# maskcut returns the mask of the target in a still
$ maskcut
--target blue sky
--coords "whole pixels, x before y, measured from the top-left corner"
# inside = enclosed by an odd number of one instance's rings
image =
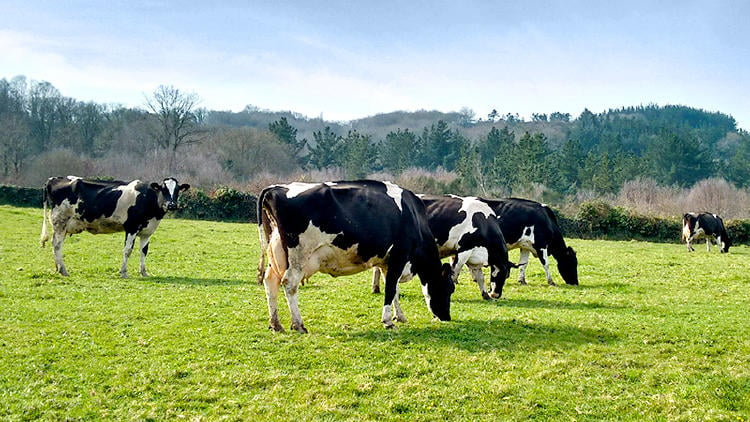
[[[652,2],[542,1],[532,2],[468,1],[262,1],[230,2],[152,1],[0,1],[0,79],[21,75],[51,82],[63,95],[82,100],[142,107],[145,96],[164,83],[198,95],[204,108],[239,111],[249,104],[270,110],[289,110],[331,120],[347,120],[399,110],[434,109],[453,112],[467,106],[482,118],[493,109],[528,117],[533,113],[567,112],[576,118],[585,107],[596,113],[617,107],[644,104],[681,104],[734,115],[740,127],[750,130],[750,1],[666,1]]]

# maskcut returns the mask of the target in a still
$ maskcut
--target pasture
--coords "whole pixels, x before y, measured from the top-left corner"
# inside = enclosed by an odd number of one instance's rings
[[[269,332],[264,289],[255,283],[258,239],[256,225],[165,219],[152,238],[148,262],[151,278],[139,277],[137,251],[130,260],[130,280],[118,278],[124,234],[100,235],[80,234],[66,240],[64,251],[70,278],[55,274],[51,248],[38,247],[42,210],[0,206],[0,420],[159,419],[210,420],[493,420],[510,419],[605,420],[750,420],[750,248],[736,245],[729,254],[707,253],[702,243],[689,255],[684,245],[569,239],[579,258],[580,287],[565,286],[555,268],[553,276],[560,286],[547,287],[541,265],[534,259],[527,268],[528,287],[516,284],[517,270],[513,270],[501,300],[485,302],[465,271],[453,297],[452,322],[432,322],[416,278],[401,286],[401,303],[409,322],[389,331],[381,326],[382,295],[370,294],[370,272],[335,279],[319,274],[300,289],[300,308],[310,335],[301,335],[288,329],[290,319],[285,299],[280,298],[280,315],[285,333]],[[511,251],[511,260],[518,260],[518,251]]]

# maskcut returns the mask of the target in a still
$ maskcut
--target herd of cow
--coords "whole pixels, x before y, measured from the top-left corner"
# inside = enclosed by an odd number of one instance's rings
[[[361,180],[318,183],[293,183],[268,186],[258,197],[257,208],[261,251],[258,269],[258,282],[264,284],[267,298],[270,329],[283,330],[278,318],[278,292],[283,285],[292,320],[291,329],[306,333],[299,309],[297,294],[300,285],[317,272],[338,276],[352,274],[374,268],[372,292],[379,292],[380,272],[386,276],[382,322],[387,329],[407,320],[399,305],[399,284],[418,274],[428,308],[437,319],[450,321],[450,300],[458,274],[466,264],[484,299],[500,298],[511,268],[519,268],[519,282],[525,284],[525,268],[532,253],[543,264],[548,284],[554,285],[549,268],[549,256],[556,258],[560,275],[567,284],[578,285],[576,252],[566,245],[554,214],[550,208],[537,202],[516,198],[493,200],[474,197],[417,195],[390,182]],[[150,238],[167,212],[176,209],[179,192],[189,189],[189,184],[179,184],[175,178],[166,178],[161,184],[155,183],[90,180],[70,176],[49,178],[44,188],[44,219],[41,238],[42,247],[48,239],[47,221],[53,226],[52,242],[57,272],[68,275],[62,256],[62,246],[66,236],[85,231],[96,234],[125,231],[126,236],[120,275],[127,278],[127,263],[137,236],[140,240],[140,274],[147,277],[145,262]],[[731,243],[721,218],[713,214],[687,213],[683,219],[683,238],[691,252],[692,241],[705,238],[708,247],[714,239],[722,252],[727,252]],[[508,249],[521,249],[519,264],[510,263]],[[485,289],[483,267],[489,267],[490,281],[489,292]],[[450,256],[450,264],[440,261]]]

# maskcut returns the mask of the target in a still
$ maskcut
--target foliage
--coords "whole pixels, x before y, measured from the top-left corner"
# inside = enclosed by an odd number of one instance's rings
[[[435,323],[427,312],[418,279],[400,285],[401,304],[409,321],[395,330],[384,330],[379,322],[383,296],[369,294],[369,273],[337,278],[317,274],[300,288],[300,307],[311,334],[268,332],[264,287],[254,284],[258,250],[257,229],[252,225],[166,220],[152,238],[149,254],[151,278],[119,279],[122,236],[80,234],[67,239],[65,253],[72,274],[68,279],[55,275],[51,248],[38,249],[39,211],[1,206],[0,211],[0,273],[4,274],[0,287],[0,392],[0,420],[299,420],[433,421],[445,420],[744,420],[750,412],[750,374],[746,363],[750,347],[750,327],[746,322],[750,249],[740,246],[728,254],[697,252],[688,255],[680,245],[571,239],[579,257],[581,286],[547,287],[540,264],[532,260],[527,271],[528,286],[507,283],[502,300],[484,302],[465,272],[452,299],[452,322]],[[282,304],[280,318],[287,327],[290,315]]]

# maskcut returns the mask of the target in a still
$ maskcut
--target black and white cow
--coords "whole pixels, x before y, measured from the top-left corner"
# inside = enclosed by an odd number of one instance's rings
[[[44,188],[44,218],[41,236],[41,246],[45,245],[50,236],[47,229],[47,220],[53,227],[52,243],[57,271],[64,276],[69,275],[63,262],[62,249],[65,236],[87,231],[94,234],[122,232],[126,233],[122,264],[120,273],[123,278],[127,278],[127,262],[134,246],[136,236],[140,238],[140,274],[147,277],[145,262],[151,236],[168,210],[176,209],[179,192],[190,188],[188,184],[179,184],[175,178],[165,178],[162,184],[154,183],[149,184],[136,180],[130,182],[89,180],[74,176],[48,178]],[[47,214],[48,205],[52,210]]]
[[[386,289],[381,320],[387,329],[393,327],[393,309],[397,321],[406,322],[398,301],[398,283],[411,279],[415,274],[419,276],[427,306],[436,317],[444,321],[450,321],[450,297],[453,291],[450,266],[446,263],[442,268],[434,240],[428,225],[423,203],[412,192],[388,182],[362,180],[319,183],[296,183],[269,186],[262,191],[258,199],[258,216],[261,251],[257,280],[264,282],[268,304],[270,329],[282,331],[278,318],[277,301],[279,287],[283,285],[292,319],[291,329],[306,333],[299,310],[297,296],[299,285],[318,271],[334,276],[354,274],[373,267],[380,267],[386,275]]]
[[[694,251],[692,244],[693,240],[705,239],[707,251],[710,251],[711,240],[715,240],[721,253],[729,252],[729,248],[732,244],[724,226],[722,218],[715,214],[705,213],[687,213],[682,217],[683,228],[682,239],[686,242],[688,251]]]
[[[505,282],[513,265],[508,260],[508,253],[505,241],[494,212],[487,203],[475,197],[463,197],[452,195],[441,196],[419,195],[425,205],[430,229],[435,237],[441,259],[451,256],[454,283],[457,279],[461,268],[466,264],[479,288],[483,298],[487,300],[501,297]],[[490,267],[490,294],[485,289],[482,267]],[[379,273],[377,269],[373,275],[373,292],[379,292]]]
[[[567,247],[558,224],[556,217],[550,208],[543,204],[529,200],[513,198],[494,200],[483,199],[494,211],[499,219],[500,228],[507,243],[508,250],[520,248],[519,273],[519,283],[526,284],[525,275],[525,269],[529,259],[529,252],[539,259],[544,268],[548,284],[554,285],[549,268],[549,256],[553,256],[557,260],[559,272],[565,282],[570,285],[578,285],[578,276],[577,269],[578,263],[576,254],[572,247]]]

